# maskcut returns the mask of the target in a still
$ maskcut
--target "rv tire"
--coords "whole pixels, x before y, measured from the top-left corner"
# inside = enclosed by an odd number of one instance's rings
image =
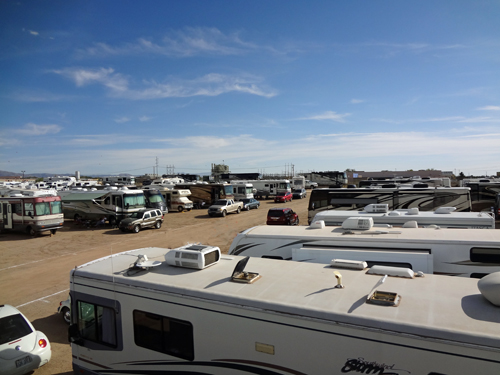
[[[133,228],[133,232],[135,233],[139,233],[140,230],[140,226],[139,225],[135,225]]]
[[[63,319],[66,323],[70,324],[70,320],[71,318],[70,313],[70,309],[66,307],[64,307],[61,311],[61,315]]]
[[[28,234],[34,237],[35,237],[37,233],[36,232],[32,227],[28,227],[27,230]]]
[[[52,235],[55,235],[57,232],[57,230],[55,229],[51,229],[50,231]]]
[[[161,221],[156,221],[155,226],[156,229],[160,229],[162,225]]]
[[[183,212],[184,211],[184,207],[183,206],[179,206],[178,209],[179,212]]]

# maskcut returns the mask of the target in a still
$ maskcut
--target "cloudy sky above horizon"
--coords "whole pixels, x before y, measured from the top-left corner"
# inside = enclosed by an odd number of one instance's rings
[[[500,2],[492,0],[445,0],[437,2],[407,1],[299,1],[247,2],[229,1],[84,0],[0,1],[0,170],[31,173],[65,173],[79,171],[84,175],[129,173],[134,174],[152,173],[158,160],[159,174],[173,167],[177,173],[209,173],[211,164],[226,163],[233,172],[283,172],[293,166],[296,172],[355,169],[364,171],[437,169],[478,175],[500,173]]]

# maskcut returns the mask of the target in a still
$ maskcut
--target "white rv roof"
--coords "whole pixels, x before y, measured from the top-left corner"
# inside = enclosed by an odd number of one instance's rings
[[[382,228],[374,227],[369,230],[358,230],[352,231],[347,235],[346,230],[340,227],[332,226],[313,228],[306,226],[279,226],[263,225],[248,229],[241,233],[248,237],[256,236],[260,238],[267,236],[272,236],[273,238],[282,237],[292,240],[295,238],[298,240],[331,240],[337,238],[345,240],[350,239],[355,239],[357,243],[378,241],[401,243],[403,241],[418,243],[438,243],[442,242],[447,243],[457,242],[464,243],[473,243],[477,246],[483,246],[489,244],[496,247],[500,247],[500,230],[468,229],[467,230],[448,228]]]
[[[334,268],[322,264],[280,261],[260,258],[250,258],[245,271],[259,274],[261,278],[251,284],[237,283],[230,280],[234,269],[242,257],[224,255],[218,263],[202,270],[198,270],[168,266],[164,261],[164,255],[171,249],[155,248],[143,248],[103,258],[78,267],[71,278],[72,288],[78,288],[84,284],[106,288],[110,291],[131,287],[129,293],[140,293],[145,290],[150,290],[159,298],[159,293],[212,303],[232,305],[237,308],[258,310],[272,314],[303,317],[307,319],[316,319],[326,322],[347,324],[419,336],[426,339],[433,338],[500,349],[500,308],[487,301],[479,292],[476,279],[460,278],[432,275],[410,279],[389,277],[377,290],[396,293],[402,297],[398,306],[379,306],[365,303],[366,299],[382,277],[375,275],[369,275],[364,271],[338,269],[342,276],[343,289],[335,288]],[[164,262],[158,266],[127,277],[126,271],[139,254],[146,255],[150,261]]]
[[[435,225],[451,226],[459,228],[462,227],[487,227],[493,229],[495,228],[495,219],[489,212],[456,212],[456,211],[445,213],[444,209],[433,211],[420,211],[417,209],[399,209],[386,212],[350,211],[344,210],[330,210],[318,212],[315,216],[312,221],[323,220],[327,226],[337,226],[341,225],[342,221],[350,217],[372,217],[375,224],[403,225],[406,221],[416,221],[420,226]]]

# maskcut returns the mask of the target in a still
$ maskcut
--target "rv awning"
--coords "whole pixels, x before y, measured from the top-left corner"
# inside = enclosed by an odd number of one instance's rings
[[[109,193],[109,191],[104,192],[100,192],[79,193],[77,193],[69,194],[61,198],[62,201],[80,201],[91,200],[99,198]]]

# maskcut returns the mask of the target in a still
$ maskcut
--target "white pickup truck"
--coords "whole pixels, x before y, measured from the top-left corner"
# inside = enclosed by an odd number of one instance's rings
[[[243,202],[236,202],[232,199],[220,199],[216,201],[208,208],[208,212],[209,216],[214,216],[219,215],[225,217],[227,213],[235,212],[239,214],[243,208]]]

